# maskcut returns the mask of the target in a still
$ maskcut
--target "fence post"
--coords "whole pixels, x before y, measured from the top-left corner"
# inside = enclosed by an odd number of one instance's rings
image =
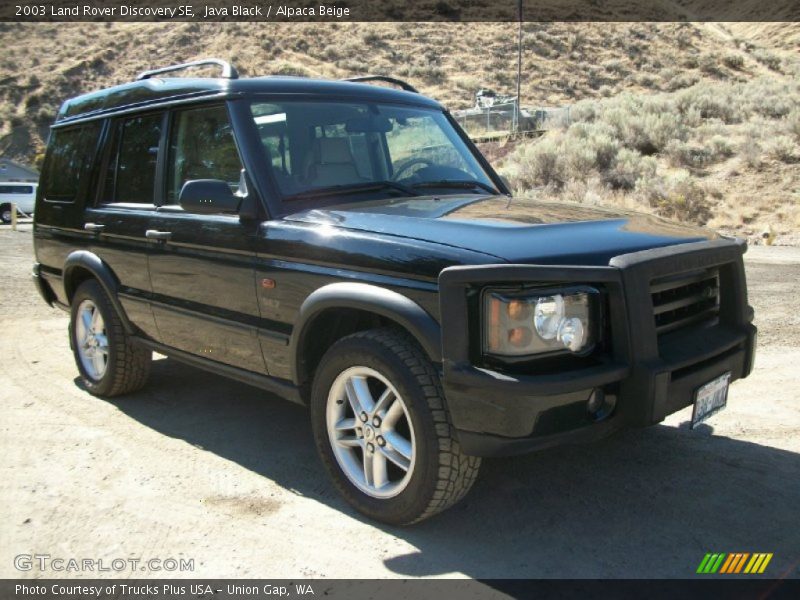
[[[10,206],[11,214],[11,227],[12,231],[16,231],[17,227],[17,212],[16,205],[15,203],[11,203],[11,208]]]

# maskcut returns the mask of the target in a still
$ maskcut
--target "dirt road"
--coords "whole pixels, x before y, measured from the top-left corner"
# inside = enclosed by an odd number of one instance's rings
[[[651,429],[630,432],[594,445],[558,449],[526,457],[486,461],[478,483],[467,500],[438,518],[408,529],[378,526],[359,517],[333,492],[315,455],[306,411],[259,391],[161,358],[155,363],[151,383],[139,394],[111,401],[96,399],[80,389],[67,340],[67,315],[44,305],[29,279],[32,255],[29,224],[19,233],[0,227],[1,372],[0,377],[0,507],[0,577],[53,577],[61,573],[15,570],[14,556],[38,553],[64,558],[194,559],[194,572],[168,573],[177,576],[226,577],[689,577],[706,552],[774,552],[768,574],[800,577],[800,376],[800,250],[791,248],[754,248],[748,254],[747,269],[760,331],[756,373],[731,389],[728,409],[694,432],[685,427],[690,408]],[[147,570],[134,576],[158,576],[166,573]],[[67,575],[92,577],[95,571]]]

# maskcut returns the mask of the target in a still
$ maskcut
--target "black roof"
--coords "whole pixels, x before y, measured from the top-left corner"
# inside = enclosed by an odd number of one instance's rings
[[[434,108],[441,108],[438,102],[415,93],[380,86],[343,81],[321,80],[295,77],[270,76],[266,77],[236,79],[220,78],[149,78],[78,96],[63,103],[56,120],[56,126],[88,118],[104,116],[112,113],[176,102],[187,102],[194,99],[251,95],[284,95],[329,97],[377,102],[403,103]]]

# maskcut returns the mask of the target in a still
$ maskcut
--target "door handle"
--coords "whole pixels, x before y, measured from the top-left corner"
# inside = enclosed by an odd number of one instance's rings
[[[146,230],[145,237],[149,239],[161,240],[165,241],[171,239],[172,232],[167,231],[151,230]]]
[[[105,226],[105,225],[97,223],[96,223],[89,222],[84,224],[84,229],[91,232],[99,232],[103,230]]]

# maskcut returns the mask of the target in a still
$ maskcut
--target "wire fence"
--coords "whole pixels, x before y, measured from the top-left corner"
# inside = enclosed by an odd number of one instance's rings
[[[470,136],[475,137],[498,136],[516,133],[535,132],[568,127],[571,121],[570,116],[570,107],[545,107],[529,108],[523,107],[518,110],[516,100],[482,107],[478,106],[469,109],[453,111],[453,116]]]

